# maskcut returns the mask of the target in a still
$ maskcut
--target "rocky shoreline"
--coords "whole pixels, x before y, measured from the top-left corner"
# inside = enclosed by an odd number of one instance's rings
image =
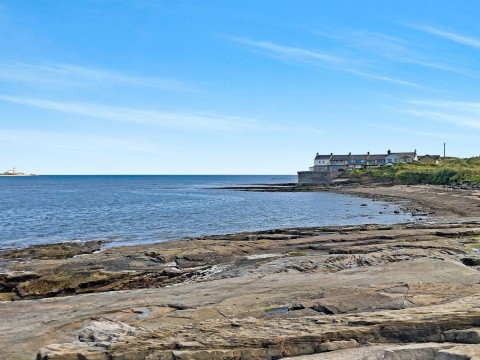
[[[61,244],[0,252],[0,334],[0,358],[11,359],[276,359],[287,357],[302,359],[480,359],[480,193],[475,189],[455,189],[431,186],[381,185],[300,188],[291,184],[282,186],[241,188],[250,191],[335,191],[357,196],[400,202],[405,210],[415,213],[425,221],[388,226],[374,225],[285,229],[215,236],[156,244],[102,249],[101,242]]]

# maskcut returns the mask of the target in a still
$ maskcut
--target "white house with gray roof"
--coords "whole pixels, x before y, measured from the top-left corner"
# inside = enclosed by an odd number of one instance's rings
[[[387,164],[406,163],[410,163],[418,160],[416,149],[414,152],[410,152],[392,153],[389,149],[387,155],[385,158],[385,163]]]

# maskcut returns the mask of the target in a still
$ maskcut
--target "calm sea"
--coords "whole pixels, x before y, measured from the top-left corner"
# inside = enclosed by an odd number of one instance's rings
[[[373,223],[384,224],[403,222],[411,220],[410,214],[395,214],[397,205],[330,193],[285,193],[245,192],[217,189],[213,187],[248,184],[296,182],[296,176],[38,176],[34,177],[0,177],[0,248],[20,247],[35,244],[80,240],[107,239],[114,245],[149,243],[209,234],[221,234],[279,228]]]

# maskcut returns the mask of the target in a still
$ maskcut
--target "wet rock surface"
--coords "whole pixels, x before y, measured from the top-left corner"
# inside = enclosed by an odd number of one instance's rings
[[[475,263],[478,256],[469,251],[480,235],[480,221],[473,212],[469,218],[452,214],[413,224],[382,226],[375,225],[274,230],[261,232],[216,236],[144,246],[110,248],[72,257],[9,255],[2,258],[0,280],[0,348],[4,359],[182,359],[278,359],[288,357],[308,359],[477,359],[480,355],[480,273]],[[463,202],[476,204],[478,200],[469,193]]]
[[[96,251],[99,251],[106,242],[98,240],[100,241],[74,242],[69,242],[45,245],[46,244],[38,245],[33,245],[23,249],[16,249],[0,251],[0,258],[5,259],[22,259],[26,260],[31,259],[64,259],[83,254],[90,254]]]

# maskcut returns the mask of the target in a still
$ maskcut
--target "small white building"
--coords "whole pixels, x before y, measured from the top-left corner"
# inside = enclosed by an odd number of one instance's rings
[[[321,155],[317,153],[315,158],[314,161],[314,166],[326,166],[330,165],[330,159],[333,154],[327,155]]]
[[[330,165],[330,161],[331,157],[334,154],[326,155],[321,155],[317,153],[314,159],[314,166],[310,167],[310,171],[327,171]]]
[[[418,160],[417,156],[416,151],[412,152],[392,153],[389,149],[387,155],[385,158],[385,163],[387,164],[406,163],[410,163]]]

